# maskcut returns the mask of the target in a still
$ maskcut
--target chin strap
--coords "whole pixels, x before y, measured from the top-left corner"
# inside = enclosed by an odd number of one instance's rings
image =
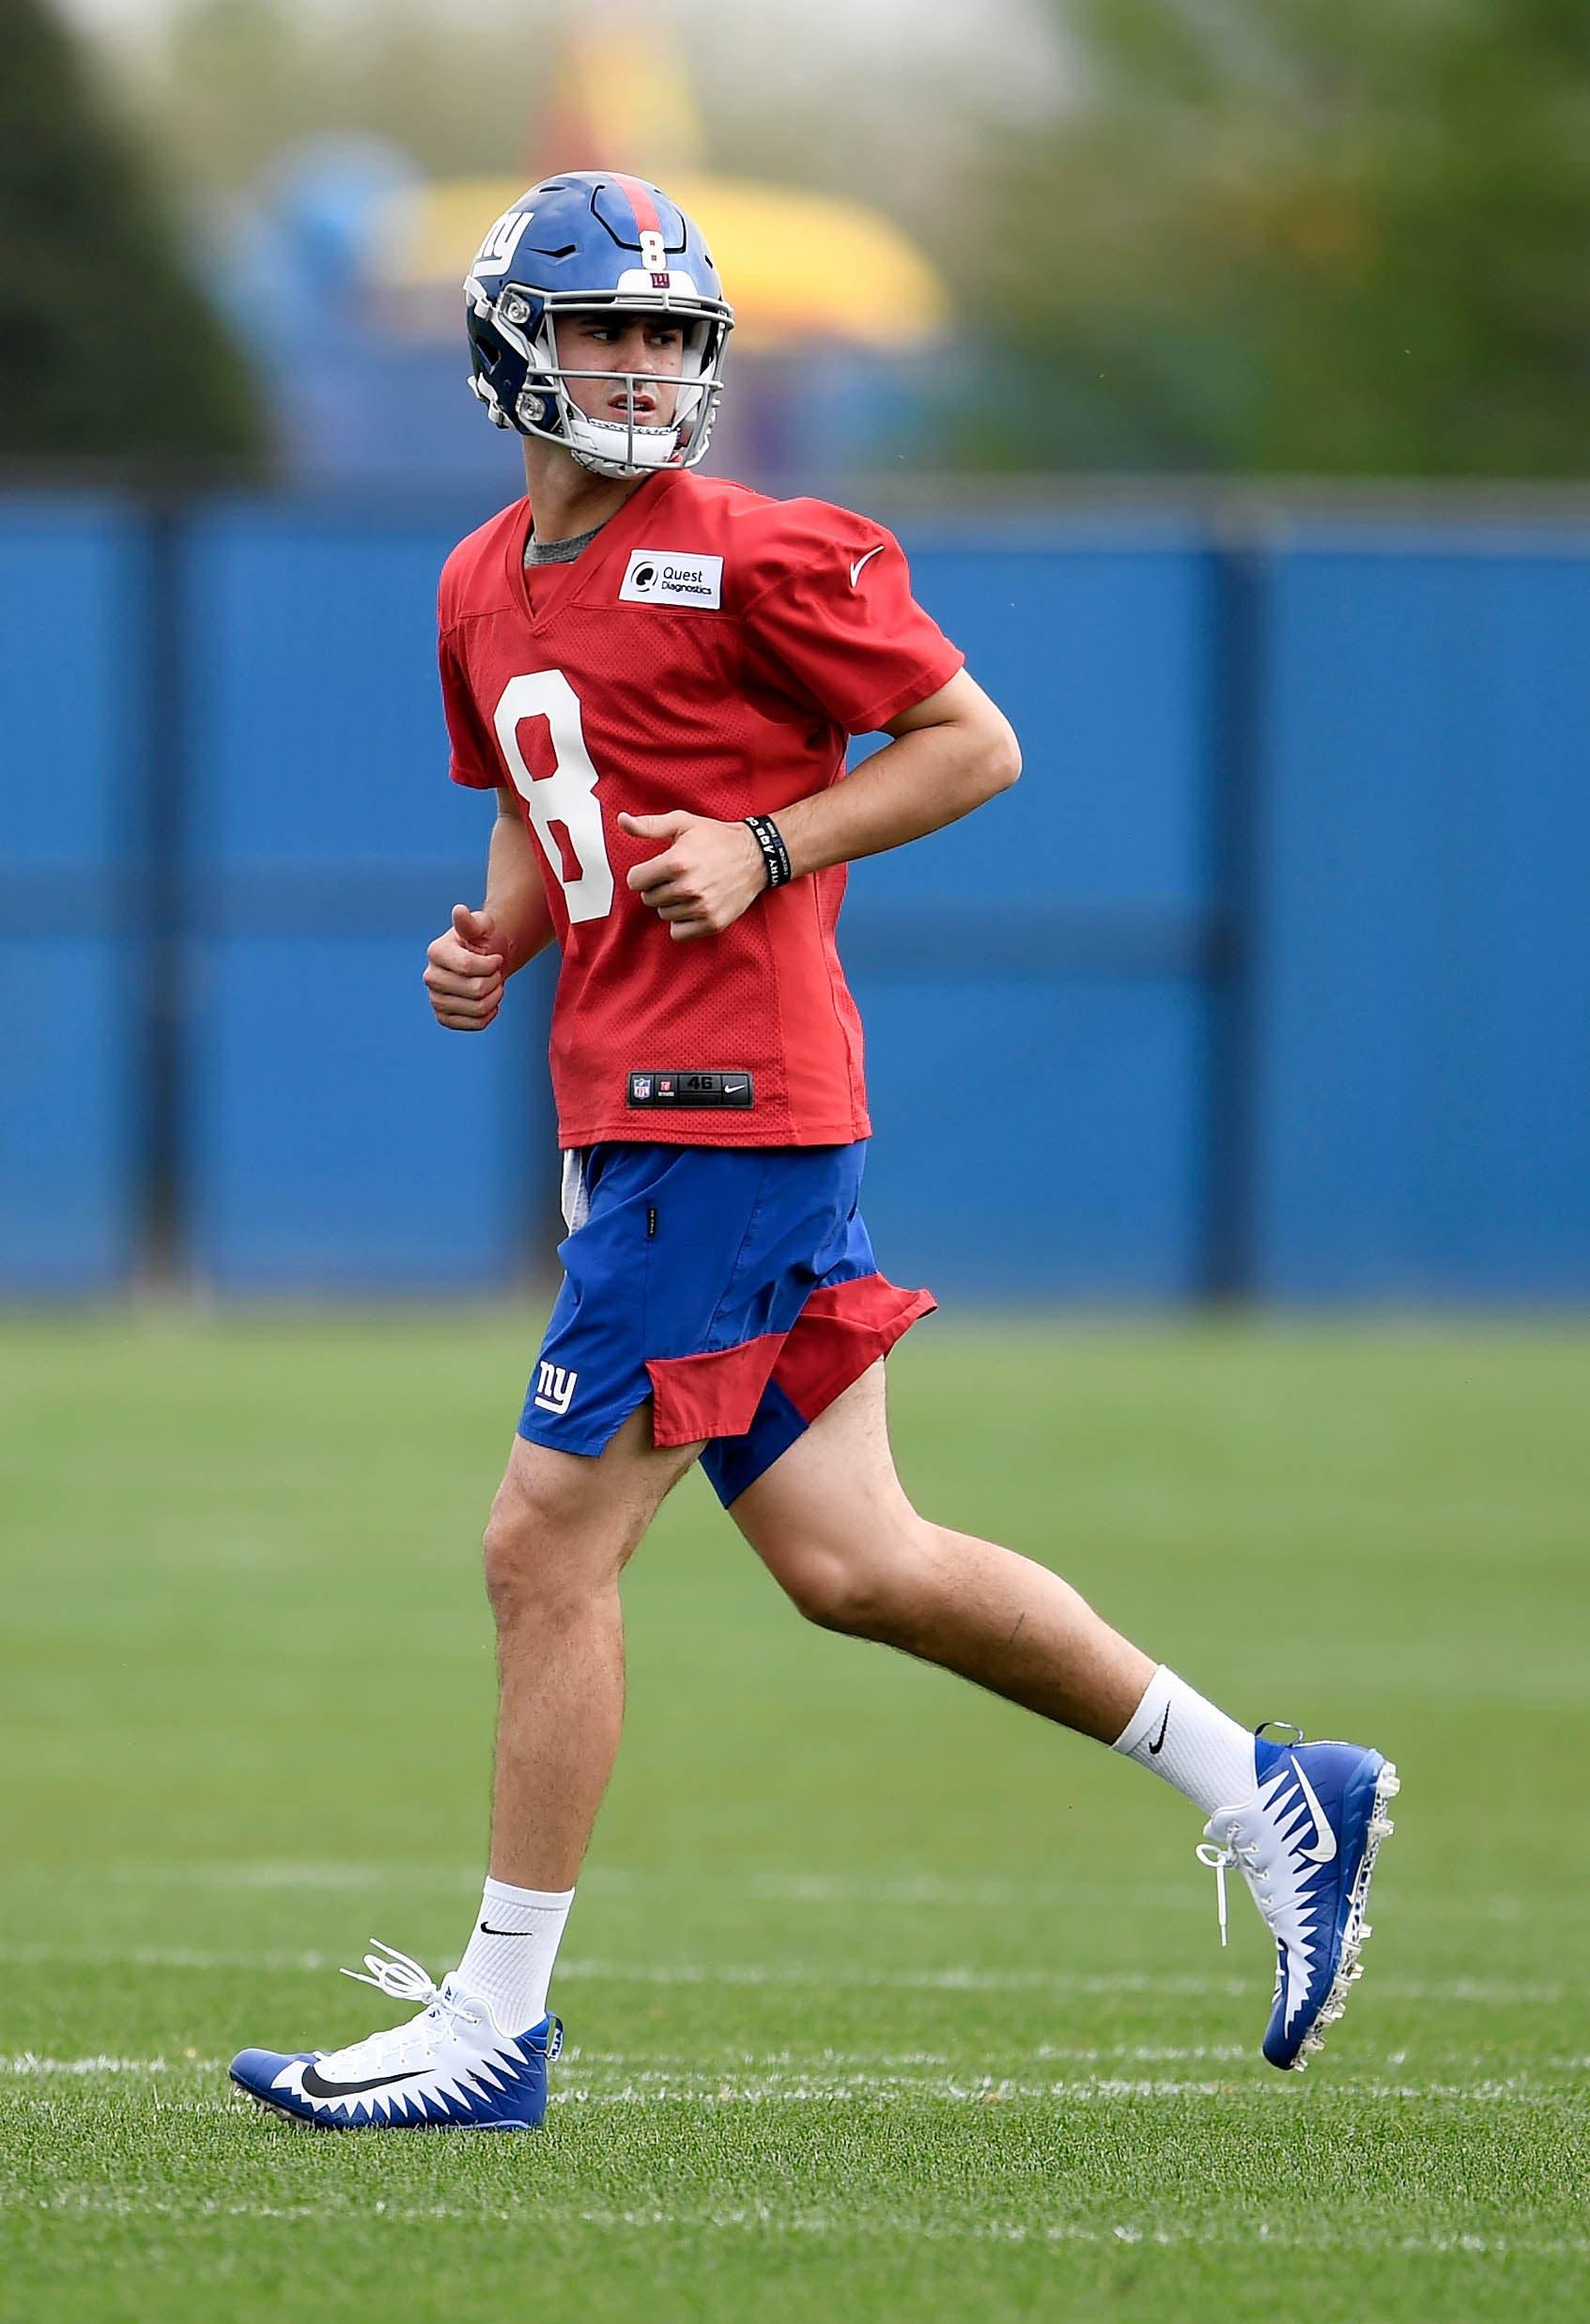
[[[679,461],[679,429],[638,426],[632,431],[620,423],[594,421],[587,414],[569,421],[567,448],[577,463],[597,473],[617,478],[643,477],[666,471]],[[660,457],[635,460],[622,455],[641,449],[652,450],[655,446]]]

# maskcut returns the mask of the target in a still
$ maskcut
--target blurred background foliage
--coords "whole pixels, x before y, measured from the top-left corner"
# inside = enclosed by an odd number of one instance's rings
[[[191,279],[178,221],[150,163],[148,128],[127,116],[95,82],[83,53],[44,0],[2,0],[0,20],[0,452],[23,460],[65,454],[128,466],[248,459],[261,450],[263,432],[244,359]]]
[[[428,180],[521,177],[589,161],[658,175],[692,167],[861,200],[910,235],[948,283],[955,321],[910,387],[926,421],[904,433],[912,464],[925,469],[1530,478],[1583,475],[1590,360],[1590,11],[1548,0],[996,0],[975,23],[948,7],[876,10],[876,38],[836,50],[834,23],[801,27],[752,0],[737,6],[517,0],[459,16],[420,0],[311,8],[289,0],[121,0],[81,54],[39,0],[2,0],[8,31],[0,182],[6,258],[0,321],[0,452],[147,445],[245,450],[255,437],[241,365],[182,283],[183,252],[219,251],[307,140],[331,132],[382,141]],[[585,71],[624,93],[625,152],[563,151],[549,130],[566,43],[588,37]],[[93,297],[65,304],[91,250]]]
[[[1012,398],[995,447],[1006,465],[1505,477],[1583,474],[1590,364],[1590,10],[1551,0],[1051,0],[1055,29],[1078,59],[1074,99],[1059,116],[992,160],[995,213],[988,260],[964,286],[986,327],[1012,349]]]

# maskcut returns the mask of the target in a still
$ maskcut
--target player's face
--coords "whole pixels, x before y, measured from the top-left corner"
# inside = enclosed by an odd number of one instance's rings
[[[638,374],[633,396],[637,425],[668,427],[674,418],[677,391],[671,383],[680,377],[685,357],[682,329],[659,315],[598,312],[560,316],[556,327],[557,358],[563,370]],[[622,381],[576,377],[565,383],[572,400],[588,418],[624,422],[627,409],[625,389]]]

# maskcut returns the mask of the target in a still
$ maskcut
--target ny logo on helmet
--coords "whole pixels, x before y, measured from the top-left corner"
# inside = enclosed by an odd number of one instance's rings
[[[509,210],[496,220],[486,235],[474,262],[472,272],[502,272],[507,266],[534,212],[526,210]]]

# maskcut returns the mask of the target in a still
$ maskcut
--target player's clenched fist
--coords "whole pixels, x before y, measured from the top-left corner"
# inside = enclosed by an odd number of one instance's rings
[[[654,816],[618,815],[619,826],[631,836],[664,844],[662,852],[628,871],[627,886],[669,925],[675,940],[718,933],[737,920],[766,886],[767,871],[759,844],[745,823],[718,821],[676,811]]]
[[[496,1017],[502,998],[504,959],[496,925],[489,915],[457,904],[453,909],[451,930],[436,937],[429,946],[424,978],[438,1022],[450,1030],[481,1030]]]

